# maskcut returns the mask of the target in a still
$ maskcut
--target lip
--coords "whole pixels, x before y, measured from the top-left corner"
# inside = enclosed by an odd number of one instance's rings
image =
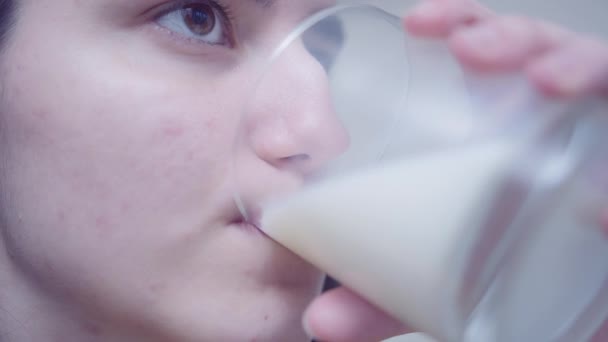
[[[244,220],[237,220],[230,224],[230,225],[238,228],[243,230],[257,233],[264,234],[265,235],[261,229],[256,225]]]
[[[261,209],[257,208],[252,209],[248,208],[247,217],[239,211],[237,209],[237,213],[234,218],[234,219],[230,221],[230,225],[248,231],[256,232],[267,236],[265,232],[261,228],[260,221],[261,213]]]

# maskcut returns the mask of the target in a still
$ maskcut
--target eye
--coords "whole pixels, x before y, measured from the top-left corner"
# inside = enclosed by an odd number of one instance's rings
[[[234,39],[232,35],[232,27],[228,9],[217,2],[213,1],[189,1],[184,3],[178,4],[166,11],[156,19],[157,24],[172,33],[180,36],[185,39],[205,43],[211,45],[218,45],[230,47],[234,47]]]

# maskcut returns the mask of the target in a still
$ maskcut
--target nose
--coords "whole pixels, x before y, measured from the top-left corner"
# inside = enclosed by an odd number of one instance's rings
[[[349,144],[348,132],[339,119],[332,102],[328,77],[322,65],[306,49],[303,43],[299,42],[284,52],[273,64],[257,88],[248,113],[248,132],[252,147],[259,158],[279,169],[289,169],[302,174],[308,174],[322,167],[345,151]]]

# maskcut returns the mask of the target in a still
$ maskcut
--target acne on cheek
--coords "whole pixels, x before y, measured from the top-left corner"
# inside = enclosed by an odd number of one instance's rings
[[[109,218],[105,215],[101,214],[101,215],[96,216],[94,221],[95,223],[95,227],[100,230],[106,231],[111,226]]]
[[[47,134],[45,129],[48,129],[50,112],[47,108],[38,107],[20,108],[20,104],[32,102],[28,95],[26,90],[22,89],[20,84],[12,84],[7,87],[3,87],[0,83],[0,91],[4,92],[1,103],[4,117],[11,121],[12,132],[13,136],[19,139],[29,141],[40,140],[42,144],[47,145],[54,140]]]
[[[51,107],[46,107],[35,103],[36,100],[26,95],[19,95],[22,91],[17,88],[10,91],[12,95],[9,101],[2,103],[8,121],[7,126],[11,127],[10,134],[12,140],[19,146],[36,146],[39,148],[49,149],[58,144],[69,134],[68,128],[60,126],[58,118],[59,114]],[[28,93],[24,90],[23,93]]]
[[[87,220],[86,226],[93,227],[96,233],[99,238],[104,238],[109,236],[114,229],[112,228],[116,226],[113,222],[114,221],[113,217],[104,213],[99,212],[91,215]],[[67,210],[58,210],[56,216],[56,220],[60,226],[70,226],[74,223]],[[122,206],[117,211],[122,214]]]
[[[162,146],[163,149],[171,146],[175,146],[181,144],[181,141],[185,139],[190,133],[185,124],[182,120],[174,119],[166,119],[156,123],[152,130],[152,134],[150,137],[150,144],[155,147]],[[181,149],[177,148],[178,152]]]
[[[182,125],[176,124],[171,125],[170,123],[162,128],[162,135],[167,139],[172,140],[180,137],[185,134],[185,129]]]
[[[190,165],[195,162],[197,158],[203,157],[215,154],[219,151],[219,146],[224,146],[230,142],[223,141],[226,139],[217,136],[222,133],[217,131],[217,118],[206,118],[208,119],[192,121],[173,119],[168,119],[161,122],[155,131],[153,140],[154,144],[160,144],[165,147],[169,146],[173,147],[171,153],[168,157],[164,174],[167,177],[171,177],[175,172],[179,172],[176,167],[179,169],[184,167],[184,163]],[[215,146],[210,149],[209,146]]]

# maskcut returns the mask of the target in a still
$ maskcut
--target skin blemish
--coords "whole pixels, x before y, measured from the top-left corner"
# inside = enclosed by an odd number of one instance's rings
[[[205,122],[205,125],[208,130],[215,130],[217,127],[217,118],[211,118]]]
[[[131,211],[132,207],[133,206],[129,203],[125,203],[127,202],[123,203],[122,204],[120,207],[120,212],[121,214],[125,214]]]
[[[97,233],[97,237],[102,240],[107,238],[114,233],[113,226],[114,228],[115,224],[111,218],[104,215],[100,215],[94,218],[94,224]]]
[[[57,214],[57,218],[60,223],[64,223],[66,220],[66,213],[63,211],[59,211]]]
[[[104,216],[98,216],[97,218],[96,216],[95,223],[96,227],[100,228],[104,228],[108,227],[109,223],[107,218]]]
[[[49,114],[49,112],[45,110],[39,110],[33,113],[33,114],[35,117],[43,120],[48,118]]]
[[[163,134],[164,137],[168,138],[173,139],[181,137],[184,133],[185,131],[184,127],[178,124],[169,124],[165,126],[164,126],[162,130]]]
[[[186,156],[186,161],[190,162],[194,160],[195,154],[193,151],[189,151]]]

